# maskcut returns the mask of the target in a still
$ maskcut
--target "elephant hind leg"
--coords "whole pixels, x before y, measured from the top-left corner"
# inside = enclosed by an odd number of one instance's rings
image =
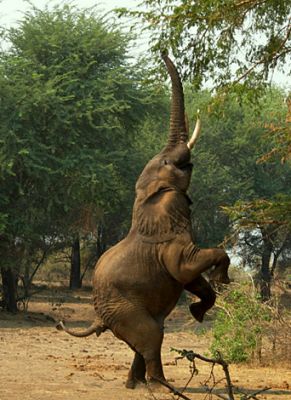
[[[145,383],[146,381],[145,376],[146,372],[146,368],[144,359],[142,355],[136,352],[135,353],[135,354],[133,362],[129,372],[127,381],[126,382],[126,386],[127,388],[134,389],[138,383]]]
[[[135,352],[139,354],[135,360],[134,359],[134,367],[133,371],[136,371],[135,364],[139,367],[139,372],[143,371],[141,363],[140,355],[144,360],[147,377],[150,381],[158,381],[160,380],[165,381],[161,360],[161,347],[163,339],[163,326],[156,321],[144,310],[133,309],[131,313],[127,308],[127,312],[123,319],[119,314],[118,324],[114,328],[114,334],[128,344]],[[130,371],[129,376],[132,376]],[[129,379],[128,382],[130,384]]]

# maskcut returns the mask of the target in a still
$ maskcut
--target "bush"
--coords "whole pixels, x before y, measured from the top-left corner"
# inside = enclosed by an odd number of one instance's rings
[[[243,285],[232,287],[219,298],[217,304],[218,310],[213,328],[213,341],[211,345],[211,351],[214,357],[218,350],[224,359],[230,362],[238,363],[248,361],[257,354],[260,359],[262,339],[267,332],[268,328],[268,321],[272,319],[272,314],[270,308],[259,301],[259,299],[246,283]]]

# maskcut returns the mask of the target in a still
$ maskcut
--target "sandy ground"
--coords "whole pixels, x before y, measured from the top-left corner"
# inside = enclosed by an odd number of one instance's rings
[[[54,320],[65,319],[71,327],[86,327],[94,315],[90,300],[90,292],[83,290],[70,294],[59,289],[57,294],[61,300],[55,303],[55,291],[45,292],[29,303],[28,312],[13,316],[6,313],[0,313],[0,400],[99,400],[106,400],[177,399],[175,395],[153,392],[143,384],[134,390],[126,389],[124,385],[132,358],[132,352],[125,344],[114,337],[111,332],[106,332],[98,338],[93,335],[87,338],[74,338],[56,330]],[[178,306],[167,320],[162,355],[165,374],[171,384],[180,389],[184,388],[191,375],[188,360],[175,360],[177,354],[170,348],[187,349],[203,354],[207,351],[208,339],[207,335],[196,335],[195,332],[199,324],[189,319],[186,306]],[[291,399],[291,371],[286,366],[260,367],[245,365],[238,366],[232,365],[230,369],[233,385],[248,393],[255,392],[267,387],[271,389],[257,395],[257,399],[273,400],[278,399]],[[205,383],[210,375],[212,365],[197,361],[198,375],[194,376],[184,392],[187,397],[194,400],[210,399],[205,390]],[[225,394],[225,381],[217,383],[214,393]],[[216,366],[214,372],[216,382],[224,377],[220,367]],[[218,397],[213,395],[213,399]]]

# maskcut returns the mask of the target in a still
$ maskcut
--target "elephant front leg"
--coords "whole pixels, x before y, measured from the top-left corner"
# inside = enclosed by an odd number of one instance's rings
[[[145,362],[143,356],[136,352],[135,353],[135,354],[133,362],[129,372],[127,381],[126,382],[126,388],[133,389],[135,388],[138,383],[146,383],[146,377],[145,379],[146,369]]]
[[[230,264],[230,260],[226,252],[222,249],[217,248],[205,249],[199,249],[197,252],[197,247],[192,243],[184,248],[183,255],[183,260],[178,270],[178,278],[177,280],[185,284],[190,283],[196,279],[204,272],[213,267],[214,267],[210,274],[210,280],[226,284],[230,283],[230,280],[228,276],[228,269]]]
[[[189,307],[190,311],[193,316],[197,321],[202,322],[205,314],[215,303],[216,297],[215,291],[213,290],[211,286],[201,274],[199,277],[184,286],[184,289],[195,295],[199,297],[200,301],[192,303]]]
[[[228,274],[228,269],[230,264],[230,260],[228,256],[224,250],[220,249],[208,249],[210,250],[218,252],[218,260],[216,264],[215,263],[215,268],[210,272],[209,277],[210,281],[226,284],[230,284],[230,280]]]
[[[175,279],[184,286],[192,283],[201,276],[202,273],[212,268],[214,269],[210,274],[210,280],[226,284],[230,282],[228,275],[228,269],[230,264],[230,260],[226,252],[222,249],[217,248],[205,249],[198,249],[196,245],[192,242],[188,242],[184,247],[181,241],[177,246],[170,243],[165,246],[162,258],[164,264],[171,275]]]

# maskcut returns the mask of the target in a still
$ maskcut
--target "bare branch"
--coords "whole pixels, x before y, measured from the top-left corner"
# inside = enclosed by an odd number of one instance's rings
[[[251,9],[256,6],[261,5],[267,1],[268,0],[243,0],[236,3],[235,4],[236,7],[239,7],[250,6],[250,10]]]
[[[266,387],[266,388],[258,390],[250,394],[247,394],[240,389],[239,388],[235,388],[236,390],[236,392],[243,394],[243,397],[242,395],[241,400],[247,400],[252,399],[257,400],[259,399],[255,396],[271,389],[271,387]]]
[[[185,400],[191,400],[191,399],[179,391],[174,387],[167,382],[157,378],[155,378],[156,380],[164,386],[171,390],[171,391],[173,394],[178,396]]]
[[[275,61],[284,54],[290,51],[283,49],[284,46],[288,40],[291,32],[291,19],[290,17],[287,27],[286,25],[287,31],[285,37],[282,42],[280,46],[269,55],[269,56],[272,61]],[[256,62],[239,77],[234,81],[234,84],[237,84],[253,71],[258,65],[263,64],[266,62],[266,57],[264,56]]]
[[[218,357],[214,359],[206,357],[192,351],[173,349],[175,348],[171,349],[177,352],[182,356],[179,358],[187,358],[190,362],[194,362],[195,358],[199,359],[208,363],[212,364],[211,376],[213,377],[213,369],[216,363],[222,366],[227,384],[228,398],[225,397],[221,395],[217,395],[217,393],[214,394],[218,396],[225,400],[234,400],[233,388],[228,367],[228,363],[224,360],[219,352],[217,352]],[[214,378],[214,385],[218,384],[217,383]]]

